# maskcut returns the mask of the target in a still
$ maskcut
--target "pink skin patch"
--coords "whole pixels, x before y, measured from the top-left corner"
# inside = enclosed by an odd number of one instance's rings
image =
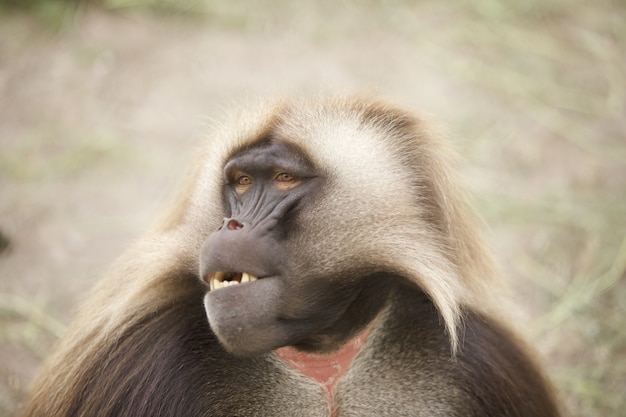
[[[326,354],[318,354],[302,352],[290,347],[281,347],[274,352],[291,367],[319,384],[324,388],[331,412],[334,416],[334,407],[333,394],[335,386],[340,379],[347,371],[353,360],[361,349],[371,329],[371,325],[346,343],[337,351]]]
[[[230,230],[239,230],[243,228],[244,226],[236,220],[232,219],[230,220],[229,220],[227,224],[227,228]]]

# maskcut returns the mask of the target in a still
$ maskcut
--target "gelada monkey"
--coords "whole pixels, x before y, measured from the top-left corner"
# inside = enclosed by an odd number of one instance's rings
[[[453,159],[443,138],[423,119],[379,99],[355,96],[276,101],[242,108],[213,129],[177,199],[160,222],[115,264],[83,306],[82,311],[45,365],[21,414],[25,417],[132,417],[320,416],[438,416],[549,417],[558,415],[551,388],[523,344],[492,310],[495,284],[490,257],[451,166]]]

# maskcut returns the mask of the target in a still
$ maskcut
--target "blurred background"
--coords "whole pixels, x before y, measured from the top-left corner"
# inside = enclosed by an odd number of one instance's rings
[[[270,0],[235,2],[227,0],[0,0],[0,415],[12,415],[22,401],[33,375],[88,290],[118,255],[152,223],[180,181],[200,140],[211,137],[209,124],[235,103],[250,97],[368,90],[434,117],[447,131],[467,163],[460,168],[486,224],[488,236],[510,286],[517,324],[538,348],[571,416],[626,416],[626,119],[626,3],[621,0],[528,0],[520,3],[489,0],[298,1]]]

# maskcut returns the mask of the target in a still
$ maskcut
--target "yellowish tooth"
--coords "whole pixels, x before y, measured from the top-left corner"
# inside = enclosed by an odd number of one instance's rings
[[[221,273],[219,272],[215,272],[210,274],[209,282],[210,286],[210,290],[213,290],[219,288],[217,284],[219,283],[219,278],[221,277]]]
[[[209,280],[210,290],[215,290],[228,287],[233,285],[237,285],[241,283],[245,283],[252,282],[256,281],[258,278],[250,274],[245,272],[241,273],[241,280],[239,281],[234,280],[230,281],[224,279],[225,275],[223,272],[215,272]]]
[[[209,282],[210,286],[210,290],[214,290],[220,288],[219,283],[220,283],[220,279],[222,275],[220,272],[215,272],[209,275],[211,275]]]

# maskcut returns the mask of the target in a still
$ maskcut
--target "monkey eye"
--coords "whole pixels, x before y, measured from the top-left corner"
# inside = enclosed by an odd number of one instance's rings
[[[244,175],[241,176],[236,179],[236,181],[237,185],[244,186],[250,185],[252,182],[252,178],[248,176]]]
[[[301,184],[303,181],[292,174],[285,172],[278,172],[274,177],[274,183],[277,189],[283,191],[287,191],[295,188]]]
[[[233,174],[233,179],[232,183],[237,194],[241,195],[247,191],[253,183],[253,178],[250,176],[240,172],[234,175]]]
[[[295,180],[295,177],[291,174],[285,172],[281,172],[277,174],[274,179],[279,182],[290,182]]]

